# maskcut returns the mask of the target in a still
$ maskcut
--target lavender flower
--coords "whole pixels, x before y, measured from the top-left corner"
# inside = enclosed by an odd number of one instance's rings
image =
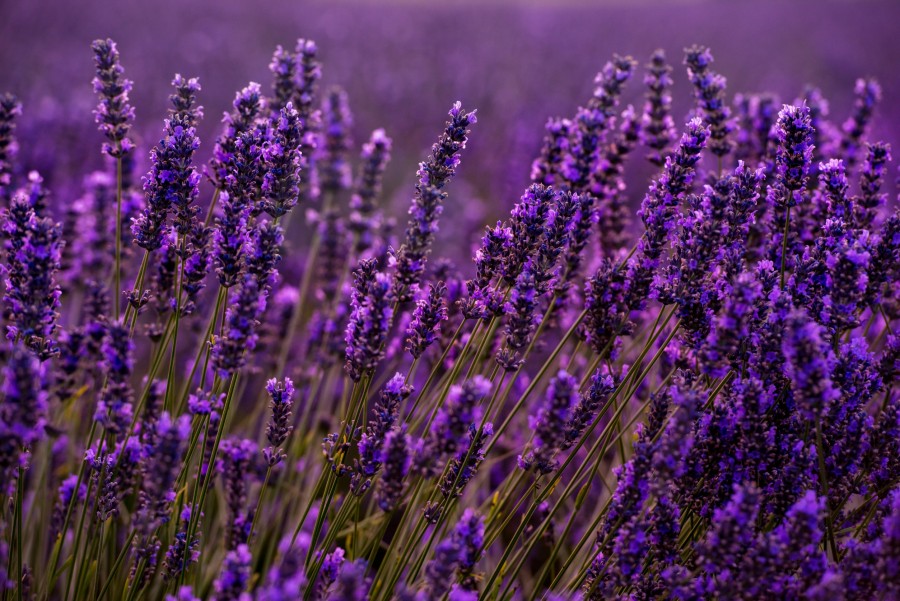
[[[701,46],[694,46],[685,50],[685,62],[690,80],[694,87],[699,109],[704,117],[704,122],[710,127],[710,138],[709,147],[712,153],[718,157],[722,157],[730,152],[733,146],[733,142],[727,138],[733,130],[734,126],[730,117],[730,110],[726,105],[724,96],[726,83],[726,79],[719,74],[712,71],[709,66],[713,61],[712,54],[708,48]]]
[[[421,450],[415,454],[415,468],[426,478],[434,476],[440,468],[440,464],[445,458],[458,452],[465,444],[471,424],[478,422],[482,410],[477,404],[491,389],[491,382],[479,375],[459,385],[452,386],[444,405],[439,409],[427,434]]]
[[[470,125],[476,122],[475,112],[465,113],[458,101],[449,112],[451,118],[440,139],[432,148],[431,156],[419,166],[416,193],[410,209],[411,218],[406,229],[405,239],[394,258],[395,276],[392,295],[401,303],[412,300],[413,288],[418,286],[437,226],[437,221],[443,209],[441,205],[447,194],[443,189],[453,176],[459,163],[459,154],[466,144]]]
[[[428,296],[417,301],[416,308],[413,313],[412,321],[407,329],[406,338],[406,350],[416,359],[422,356],[429,346],[435,342],[440,334],[441,322],[446,321],[448,313],[446,304],[444,300],[447,290],[444,282],[438,282],[430,286]]]
[[[250,584],[251,572],[251,554],[247,545],[243,544],[227,553],[220,572],[213,584],[215,601],[249,601],[253,598],[247,590]]]
[[[18,345],[13,347],[3,370],[3,399],[0,403],[0,474],[4,483],[0,489],[5,494],[12,494],[17,477],[16,470],[22,463],[23,455],[30,452],[33,446],[45,437],[45,427],[47,419],[47,394],[42,388],[43,371],[39,363],[33,355]]]
[[[243,269],[244,246],[248,243],[247,222],[249,215],[249,210],[241,199],[234,199],[226,192],[221,192],[220,199],[222,210],[222,215],[216,219],[217,225],[213,235],[214,247],[213,260],[220,285],[226,288],[234,287],[240,280],[240,275]]]
[[[247,542],[250,531],[252,514],[246,509],[251,468],[258,452],[256,444],[250,440],[225,439],[221,444],[218,463],[218,471],[222,475],[228,511],[226,546],[229,550],[238,549]]]
[[[227,309],[225,317],[225,328],[222,336],[216,338],[211,349],[212,364],[222,377],[229,377],[245,365],[248,353],[252,352],[258,339],[259,320],[265,309],[267,294],[265,290],[261,290],[257,280],[251,275],[245,275],[231,306]]]
[[[433,559],[427,563],[424,570],[425,574],[425,585],[423,592],[425,599],[439,599],[449,593],[460,558],[460,547],[456,536],[452,535],[438,544],[435,549]]]
[[[279,45],[275,49],[269,68],[273,75],[273,98],[268,102],[273,114],[285,108],[292,98],[297,86],[297,55]]]
[[[566,440],[566,427],[572,417],[572,410],[577,398],[578,381],[565,371],[561,370],[551,381],[544,402],[529,420],[529,427],[534,433],[534,439],[530,449],[518,457],[518,464],[520,468],[527,471],[533,468],[536,472],[545,475],[557,469],[556,455]]]
[[[569,140],[572,134],[572,122],[566,119],[554,118],[549,120],[545,126],[546,132],[539,157],[532,163],[531,178],[532,183],[547,186],[557,186],[564,159],[569,148]]]
[[[256,277],[260,288],[269,290],[277,277],[276,267],[281,259],[282,246],[284,241],[283,229],[279,224],[273,221],[257,221],[256,225],[249,232],[249,246],[248,253],[245,259],[248,273]]]
[[[464,590],[477,592],[477,582],[474,571],[476,565],[484,553],[484,519],[471,509],[466,509],[456,527],[454,534],[459,542],[460,550],[460,557],[458,571],[460,578],[460,586]]]
[[[881,99],[881,85],[874,79],[861,79],[856,80],[854,92],[856,97],[852,114],[842,126],[842,135],[840,143],[840,150],[846,161],[848,168],[852,168],[858,160],[859,149],[863,146],[861,141],[865,134],[871,120],[876,105]]]
[[[188,543],[188,531],[190,527],[192,510],[189,504],[181,512],[179,526],[175,533],[174,538],[166,552],[163,564],[163,577],[166,582],[170,582],[198,561],[200,555],[199,544],[199,536],[195,533]]]
[[[56,330],[61,291],[54,278],[60,266],[62,242],[60,226],[48,218],[37,216],[25,197],[18,196],[12,200],[12,207],[5,217],[3,228],[7,237],[7,263],[3,268],[6,278],[6,292],[4,299],[12,323],[7,326],[7,338],[11,340],[21,339],[41,360],[45,360],[59,352],[52,337]]]
[[[368,601],[369,580],[366,576],[366,562],[362,558],[351,562],[344,562],[335,581],[333,589],[327,597],[328,601]]]
[[[479,429],[473,423],[469,428],[469,444],[460,449],[450,461],[444,477],[439,486],[442,496],[446,499],[457,498],[461,496],[466,486],[475,476],[485,457],[485,452],[484,448],[488,440],[494,433],[492,422],[487,422]],[[438,515],[438,509],[436,506],[433,511],[425,510],[431,520],[436,522]]]
[[[516,283],[525,266],[536,250],[544,233],[545,223],[552,207],[556,193],[552,189],[539,185],[531,185],[511,212],[511,223],[509,228],[508,243],[505,239],[506,235],[499,237],[494,233],[494,240],[485,240],[485,243],[491,242],[500,250],[505,251],[500,271],[506,284],[512,286]],[[482,252],[486,252],[495,248],[485,246]]]
[[[389,277],[385,274],[376,272],[376,262],[372,261],[361,261],[359,269],[354,273],[355,281],[351,302],[352,310],[345,334],[346,348],[346,362],[345,367],[352,380],[357,381],[377,366],[384,354],[384,348],[393,315],[393,310],[390,304],[393,300],[392,285]]]
[[[860,176],[860,196],[854,199],[856,208],[856,225],[861,228],[871,228],[880,210],[885,205],[885,194],[881,193],[884,178],[885,166],[891,159],[891,146],[883,142],[877,142],[872,144],[868,144],[866,156]]]
[[[385,443],[386,436],[393,430],[398,419],[400,406],[409,396],[412,392],[412,387],[407,385],[402,374],[396,373],[384,386],[381,392],[380,397],[373,407],[373,415],[368,424],[365,433],[361,436],[358,444],[359,456],[357,471],[351,487],[357,494],[361,494],[368,488],[368,484],[362,481],[375,475],[382,465],[381,457]]]
[[[119,63],[119,55],[116,44],[110,39],[95,40],[92,44],[96,66],[96,75],[92,82],[95,91],[100,98],[100,103],[94,113],[96,121],[109,142],[103,145],[103,151],[112,157],[120,159],[131,151],[133,144],[127,136],[134,118],[134,109],[129,103],[128,95],[132,87],[132,82],[123,77],[124,70]]]
[[[297,39],[295,51],[297,56],[297,79],[293,97],[293,104],[299,115],[303,126],[302,143],[300,148],[304,161],[299,183],[301,199],[311,201],[319,196],[319,185],[317,171],[315,164],[315,156],[318,144],[318,132],[321,117],[320,112],[314,109],[317,85],[321,77],[321,66],[317,58],[318,48],[313,40]]]
[[[154,575],[160,543],[155,533],[158,528],[169,521],[170,506],[175,498],[174,488],[181,466],[191,429],[191,416],[183,416],[173,421],[165,411],[160,417],[155,430],[154,443],[145,449],[145,453],[141,460],[141,470],[143,474],[143,480],[138,497],[139,503],[134,522],[140,537],[136,543],[133,552],[136,564],[141,561],[145,563],[143,579],[149,579]]]
[[[672,99],[668,90],[672,85],[671,73],[672,67],[667,64],[664,50],[656,50],[651,56],[644,82],[648,89],[641,119],[640,136],[641,141],[650,151],[647,158],[650,162],[659,167],[664,165],[668,148],[675,138],[676,133],[673,119],[671,115],[671,105]]]
[[[273,117],[270,126],[273,132],[273,138],[263,150],[263,154],[266,164],[266,171],[262,182],[263,210],[276,220],[285,215],[297,204],[300,191],[299,184],[302,161],[301,148],[303,126],[299,114],[290,102],[280,109],[277,119]]]
[[[607,375],[602,375],[599,370],[592,376],[590,388],[581,394],[579,400],[572,408],[570,417],[565,426],[564,438],[560,445],[560,449],[564,450],[574,445],[596,418],[599,410],[609,401],[616,388],[614,377]]]
[[[381,192],[384,173],[390,157],[392,142],[383,129],[377,129],[371,133],[370,141],[363,145],[360,158],[361,162],[360,170],[355,183],[350,205],[352,211],[349,222],[351,230],[355,233],[357,240],[355,249],[357,253],[362,253],[371,247],[373,242],[372,238],[373,222],[376,217],[377,208],[376,203]]]
[[[132,230],[136,243],[147,250],[156,250],[161,244],[167,215],[174,208],[174,228],[181,236],[185,236],[193,224],[198,210],[194,203],[198,194],[199,174],[192,165],[194,154],[199,144],[193,124],[202,112],[193,106],[195,92],[200,90],[195,78],[186,83],[178,74],[173,82],[177,92],[171,98],[173,103],[172,116],[167,120],[163,138],[157,147],[151,150],[152,168],[144,180],[144,189],[148,205],[137,219],[133,221]]]
[[[270,466],[280,463],[285,458],[285,452],[281,448],[293,430],[293,426],[289,423],[292,415],[294,388],[291,378],[286,378],[280,383],[273,377],[267,381],[266,390],[271,401],[272,417],[266,427],[266,436],[271,446],[264,450],[264,455]]]
[[[104,427],[109,434],[115,437],[123,435],[128,429],[131,423],[133,414],[133,393],[129,380],[134,369],[134,345],[130,338],[130,331],[122,323],[114,323],[109,325],[103,345],[103,365],[106,378],[106,385],[102,391],[94,413],[94,420]]]
[[[384,512],[390,512],[396,509],[403,497],[405,491],[404,480],[410,468],[411,460],[409,452],[410,440],[405,428],[391,430],[385,436],[384,443],[378,457],[384,468],[382,476],[378,481],[376,492],[376,497],[378,505]]]
[[[264,100],[261,94],[259,84],[253,82],[237,93],[233,105],[234,111],[225,114],[222,121],[225,125],[223,133],[217,139],[213,153],[213,158],[210,164],[212,169],[211,176],[218,188],[224,190],[227,184],[227,179],[233,167],[238,151],[238,141],[243,135],[251,132],[262,113],[264,106]]]
[[[831,378],[831,374],[834,368],[834,355],[824,336],[822,328],[802,312],[795,311],[788,318],[786,336],[781,344],[785,360],[785,374],[791,383],[794,400],[800,413],[805,419],[814,420],[824,415],[828,410],[830,404],[838,399],[840,393],[834,388]]]
[[[0,98],[0,201],[5,208],[10,199],[13,187],[12,183],[13,163],[18,150],[18,144],[15,136],[16,118],[21,115],[21,105],[13,94],[5,93]]]
[[[323,99],[322,112],[323,129],[321,136],[320,154],[317,159],[317,165],[322,191],[332,195],[351,186],[351,171],[347,156],[352,145],[350,133],[353,123],[348,97],[345,91],[338,87],[332,87]]]

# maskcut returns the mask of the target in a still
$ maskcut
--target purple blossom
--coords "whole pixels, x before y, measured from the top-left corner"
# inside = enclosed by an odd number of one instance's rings
[[[351,186],[351,172],[348,155],[352,145],[350,133],[353,123],[347,92],[336,86],[328,90],[322,104],[322,125],[321,140],[316,165],[322,190],[326,194],[332,195]]]
[[[217,225],[213,234],[214,251],[213,256],[213,261],[220,285],[226,288],[232,287],[238,283],[244,266],[245,245],[249,244],[247,227],[248,229],[249,208],[239,199],[234,199],[226,192],[221,192],[220,199],[222,214],[216,219]]]
[[[383,473],[377,484],[376,491],[376,498],[378,506],[385,512],[390,512],[396,509],[403,497],[405,491],[404,480],[410,468],[411,463],[410,448],[410,438],[403,427],[389,431],[385,436],[383,446],[378,455],[378,459],[384,467]]]
[[[4,217],[3,229],[5,234],[6,264],[1,268],[6,277],[6,293],[3,297],[11,324],[7,326],[7,339],[20,340],[43,361],[58,353],[53,337],[56,330],[61,291],[56,281],[56,274],[60,266],[62,243],[60,226],[49,218],[37,216],[24,196],[18,196],[13,199],[11,208]]]
[[[252,573],[251,561],[252,557],[247,544],[242,544],[226,554],[219,574],[213,584],[214,594],[213,601],[251,601],[252,597],[248,590]]]
[[[652,54],[643,83],[648,87],[642,116],[639,136],[643,145],[650,149],[646,159],[658,167],[663,167],[670,146],[675,139],[676,131],[673,119],[671,115],[671,105],[672,99],[669,90],[673,83],[671,76],[672,67],[666,62],[666,57],[663,50],[659,49]]]
[[[16,97],[8,92],[0,96],[0,203],[5,207],[10,199],[13,187],[12,183],[13,165],[18,149],[18,144],[15,136],[16,120],[21,114],[21,105]]]
[[[258,453],[258,449],[254,441],[245,439],[241,440],[230,438],[223,441],[219,450],[217,470],[221,474],[225,491],[226,505],[228,511],[226,545],[229,550],[239,549],[243,545],[247,543],[250,532],[252,514],[247,508],[247,499],[253,465]]]
[[[438,219],[443,209],[442,204],[447,195],[444,188],[454,174],[459,163],[459,153],[465,148],[470,125],[476,122],[475,112],[467,113],[462,110],[461,103],[457,102],[449,111],[450,119],[440,139],[432,148],[431,156],[419,165],[416,193],[409,211],[411,218],[407,225],[404,241],[394,257],[395,278],[392,295],[401,303],[411,300],[425,268],[425,262],[437,229]]]
[[[212,365],[224,378],[234,374],[246,364],[248,354],[252,352],[257,343],[259,321],[266,307],[267,292],[260,287],[256,279],[251,275],[245,275],[232,302],[226,311],[224,329],[222,335],[216,338],[211,349]]]
[[[711,152],[718,157],[722,157],[728,154],[733,147],[733,143],[728,136],[733,131],[734,127],[730,111],[725,101],[726,78],[710,69],[713,58],[709,48],[702,46],[693,46],[685,50],[685,64],[687,68],[689,78],[694,87],[699,110],[702,114],[704,122],[709,125],[710,133],[709,147]]]
[[[433,477],[442,469],[441,462],[449,456],[456,454],[466,445],[470,426],[478,422],[481,416],[481,408],[478,404],[490,391],[492,386],[490,381],[480,375],[459,385],[453,385],[443,406],[438,409],[431,426],[428,430],[421,450],[415,454],[415,469],[427,478]]]
[[[860,196],[854,199],[856,206],[856,223],[859,228],[872,228],[879,212],[885,204],[886,196],[881,190],[884,180],[886,165],[892,158],[890,144],[882,142],[878,142],[871,144],[867,144],[867,150],[860,176]]]
[[[266,170],[262,180],[261,191],[263,195],[263,210],[276,220],[285,215],[297,204],[300,192],[299,184],[302,161],[301,147],[303,128],[299,114],[289,100],[284,107],[280,108],[276,118],[274,114],[270,126],[273,133],[272,140],[263,148],[263,156]]]
[[[128,95],[132,87],[132,81],[123,77],[124,70],[119,62],[119,55],[116,44],[110,39],[95,40],[92,44],[96,66],[96,75],[92,82],[95,91],[101,100],[94,113],[96,121],[109,142],[103,145],[103,151],[112,157],[120,159],[131,151],[133,144],[127,136],[134,118],[134,109],[129,103]]]
[[[550,473],[557,468],[556,455],[565,443],[567,435],[567,426],[573,416],[572,410],[578,399],[578,381],[572,376],[561,369],[550,383],[543,403],[529,419],[529,428],[535,433],[530,449],[518,458],[518,466],[524,470],[533,469],[543,475]]]
[[[261,115],[265,105],[260,90],[259,84],[252,82],[237,94],[233,103],[233,111],[225,114],[222,121],[224,125],[223,133],[217,139],[213,153],[213,158],[210,164],[212,171],[210,175],[219,189],[225,189],[227,185],[227,179],[237,157],[238,149],[238,141],[241,136],[252,131]]]
[[[846,162],[849,168],[853,167],[859,159],[858,155],[862,144],[862,140],[871,122],[875,106],[880,102],[882,90],[880,85],[874,78],[860,79],[856,81],[854,90],[855,98],[853,110],[850,116],[843,124],[840,145],[841,155],[845,157]]]
[[[12,494],[17,477],[16,471],[36,443],[44,438],[48,407],[47,394],[42,387],[43,371],[39,362],[31,353],[17,345],[11,349],[3,370],[3,383],[2,387],[3,399],[0,403],[0,474],[4,483],[0,488],[4,494]]]
[[[355,282],[352,294],[350,319],[347,326],[345,338],[346,345],[346,359],[345,368],[352,379],[357,382],[367,373],[373,371],[384,355],[384,348],[393,315],[392,303],[394,299],[391,280],[386,274],[376,272],[376,262],[372,261],[361,261],[359,269],[354,273]]]
[[[416,360],[439,338],[441,323],[447,320],[448,312],[444,299],[447,289],[443,282],[438,282],[429,286],[428,296],[417,301],[411,322],[406,331],[406,349]]]
[[[361,165],[353,189],[350,205],[352,211],[349,221],[349,226],[356,236],[355,252],[361,253],[371,248],[373,242],[372,238],[373,220],[377,219],[377,202],[382,190],[382,184],[385,170],[390,158],[392,142],[383,129],[376,129],[372,133],[368,142],[363,144],[360,157]]]
[[[294,389],[293,381],[287,377],[280,383],[273,377],[266,382],[266,390],[269,396],[272,416],[266,427],[266,436],[271,446],[264,450],[264,455],[270,466],[280,463],[285,458],[285,453],[282,447],[293,430],[293,426],[290,422],[292,414]]]
[[[109,324],[102,348],[103,358],[103,366],[106,377],[106,385],[101,392],[94,414],[94,418],[111,436],[118,437],[126,433],[133,418],[133,391],[129,381],[134,369],[134,345],[130,338],[130,331],[121,323]]]
[[[532,183],[548,186],[557,185],[564,160],[569,149],[569,140],[572,135],[572,123],[569,119],[550,118],[545,126],[545,135],[539,157],[532,162],[531,177]]]

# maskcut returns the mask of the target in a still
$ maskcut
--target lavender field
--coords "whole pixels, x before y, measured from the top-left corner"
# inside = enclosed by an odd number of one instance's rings
[[[895,2],[450,3],[174,2],[114,7],[96,0],[67,4],[44,1],[0,5],[0,499],[0,593],[2,599],[494,601],[498,600],[900,599],[900,395],[893,387],[900,362],[900,227],[895,150],[900,142],[900,43]]]

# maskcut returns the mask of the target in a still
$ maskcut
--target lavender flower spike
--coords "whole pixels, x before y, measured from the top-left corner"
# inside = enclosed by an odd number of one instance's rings
[[[443,298],[446,294],[447,289],[442,281],[431,285],[427,297],[418,301],[413,314],[413,318],[407,330],[406,337],[406,350],[416,359],[422,356],[429,346],[435,342],[440,333],[440,326],[442,322],[447,320],[447,307]]]
[[[362,252],[371,247],[372,241],[373,220],[376,216],[377,207],[376,203],[381,192],[384,172],[390,157],[392,142],[383,129],[378,129],[372,132],[369,142],[363,145],[361,155],[361,165],[350,203],[352,211],[349,221],[351,230],[357,235],[356,252]]]
[[[405,491],[404,480],[410,468],[411,463],[410,448],[410,439],[404,427],[389,431],[385,437],[383,446],[378,456],[379,460],[384,467],[383,473],[377,484],[376,491],[376,502],[383,512],[391,512],[398,506],[402,499]]]
[[[21,453],[29,452],[35,443],[44,438],[47,415],[47,394],[42,388],[43,372],[39,363],[30,352],[17,345],[12,350],[3,369],[2,400],[0,404],[0,483],[0,495],[11,494],[17,478],[15,471],[20,465]]]
[[[374,370],[384,355],[384,348],[389,331],[393,312],[391,304],[393,300],[390,279],[386,274],[376,272],[376,261],[362,261],[360,267],[354,275],[356,280],[351,300],[352,310],[345,336],[346,348],[346,360],[345,367],[352,380],[359,381],[363,375]]]
[[[578,380],[563,370],[558,373],[551,381],[543,404],[529,420],[529,427],[534,433],[534,439],[530,450],[518,458],[518,466],[524,470],[532,469],[541,474],[548,474],[557,468],[555,457],[565,443],[567,436],[567,426],[572,416],[572,409],[577,401],[578,387]]]
[[[14,95],[7,93],[0,96],[0,207],[5,207],[12,194],[12,164],[18,149],[18,145],[14,133],[16,125],[15,120],[21,113],[21,105]]]
[[[880,84],[873,78],[864,79],[860,78],[856,82],[854,91],[856,98],[852,114],[842,126],[843,133],[840,144],[840,149],[848,169],[852,168],[859,159],[859,151],[862,145],[862,140],[870,124],[875,107],[881,99],[882,90]]]
[[[672,97],[668,90],[673,84],[671,76],[672,67],[667,64],[664,50],[656,50],[651,57],[651,61],[647,66],[648,71],[643,81],[648,89],[644,106],[639,135],[641,141],[650,151],[646,157],[650,162],[659,167],[663,167],[668,148],[674,140],[676,135],[674,120],[671,115],[671,107]]]
[[[131,127],[131,123],[134,119],[134,109],[129,103],[128,95],[132,87],[132,82],[122,76],[124,71],[119,62],[119,54],[115,43],[110,39],[96,40],[92,43],[96,66],[96,75],[93,81],[94,90],[100,98],[100,102],[94,114],[101,131],[108,138],[108,143],[104,144],[103,149],[112,158],[121,158],[133,148],[131,140],[126,137]]]
[[[347,93],[339,87],[332,87],[323,100],[322,111],[323,121],[322,144],[317,162],[317,168],[320,178],[320,185],[323,192],[332,195],[351,186],[351,172],[348,154],[352,146],[350,132],[353,122]]]
[[[21,340],[43,361],[59,353],[52,338],[56,330],[61,291],[56,281],[56,274],[60,266],[62,245],[61,236],[61,227],[49,218],[37,216],[24,195],[13,199],[11,209],[5,216],[3,229],[7,236],[6,251],[8,263],[1,268],[6,276],[6,292],[4,299],[11,324],[7,326],[7,338],[11,340]]]
[[[691,82],[694,86],[699,108],[704,116],[704,122],[708,124],[710,129],[710,139],[709,146],[712,153],[719,157],[728,154],[733,146],[733,142],[727,138],[734,128],[730,114],[730,110],[725,102],[725,91],[726,81],[724,77],[710,70],[709,66],[713,61],[712,54],[708,48],[701,46],[694,46],[685,50],[685,62]]]
[[[286,106],[280,110],[277,117],[273,115],[271,126],[273,138],[262,152],[266,162],[266,172],[262,181],[263,210],[275,219],[284,216],[297,204],[300,192],[299,181],[302,158],[300,147],[302,140],[302,125],[299,113],[294,108],[292,103],[288,102]]]
[[[234,550],[227,552],[220,573],[213,585],[215,593],[213,597],[214,601],[251,601],[252,597],[247,591],[252,573],[250,550],[246,544],[242,544]]]
[[[394,258],[395,277],[393,287],[394,296],[400,304],[411,300],[425,268],[425,264],[437,227],[438,219],[442,211],[442,203],[448,194],[443,189],[454,175],[459,162],[459,153],[466,145],[469,126],[476,122],[475,112],[465,113],[460,103],[456,102],[449,113],[451,118],[440,139],[432,148],[431,156],[419,166],[416,193],[409,211],[411,218],[407,226],[404,241]]]
[[[224,334],[215,339],[211,351],[212,365],[224,377],[232,375],[245,365],[248,354],[255,348],[258,337],[258,321],[265,309],[267,293],[261,288],[256,278],[249,274],[244,276],[236,297],[226,312],[225,321],[226,325]]]
[[[266,428],[266,436],[271,446],[263,451],[265,457],[270,466],[280,463],[285,458],[285,452],[281,448],[294,428],[290,423],[293,405],[294,386],[291,378],[286,378],[280,383],[274,378],[267,381],[266,390],[271,401],[272,417]]]
[[[199,146],[195,130],[191,123],[195,120],[196,114],[192,104],[194,91],[199,90],[199,84],[189,85],[184,83],[180,76],[176,76],[175,85],[180,85],[179,92],[172,96],[173,104],[173,115],[166,123],[164,137],[157,146],[151,150],[151,169],[144,181],[144,189],[148,205],[137,219],[133,220],[132,229],[136,244],[148,250],[158,249],[162,244],[163,230],[167,216],[174,206],[176,231],[183,236],[188,234],[198,208],[193,204],[198,194],[200,175],[192,165],[194,153]]]

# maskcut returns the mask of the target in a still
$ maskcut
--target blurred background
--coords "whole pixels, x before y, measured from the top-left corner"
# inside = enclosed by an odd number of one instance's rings
[[[51,184],[101,166],[100,137],[93,123],[91,40],[103,36],[117,40],[127,76],[135,81],[133,95],[143,159],[161,130],[173,73],[200,77],[206,117],[200,128],[204,161],[209,156],[223,111],[229,110],[234,92],[253,80],[270,87],[269,61],[276,44],[292,47],[299,36],[319,43],[324,87],[337,84],[349,91],[357,145],[365,141],[373,128],[383,127],[394,140],[394,158],[388,170],[386,191],[400,217],[413,191],[416,166],[439,133],[453,100],[478,110],[478,120],[451,192],[440,238],[467,248],[486,221],[502,216],[522,193],[548,116],[570,116],[591,94],[593,77],[614,52],[633,55],[643,67],[654,49],[663,47],[674,67],[674,115],[682,124],[693,100],[682,62],[684,47],[698,42],[712,47],[715,69],[728,77],[728,93],[771,91],[783,102],[793,102],[808,84],[818,85],[830,99],[831,119],[839,125],[848,117],[856,77],[875,76],[885,92],[870,139],[888,140],[900,151],[900,37],[897,32],[900,4],[897,0],[828,2],[823,0],[734,2],[720,1],[487,2],[235,0],[124,2],[37,0],[0,1],[0,91],[14,91],[25,104],[20,129],[22,162],[29,168],[39,168]],[[632,201],[638,203],[652,170],[636,152],[629,165]],[[644,94],[642,66],[626,91],[624,102],[640,108]],[[62,203],[78,191],[58,190]]]

